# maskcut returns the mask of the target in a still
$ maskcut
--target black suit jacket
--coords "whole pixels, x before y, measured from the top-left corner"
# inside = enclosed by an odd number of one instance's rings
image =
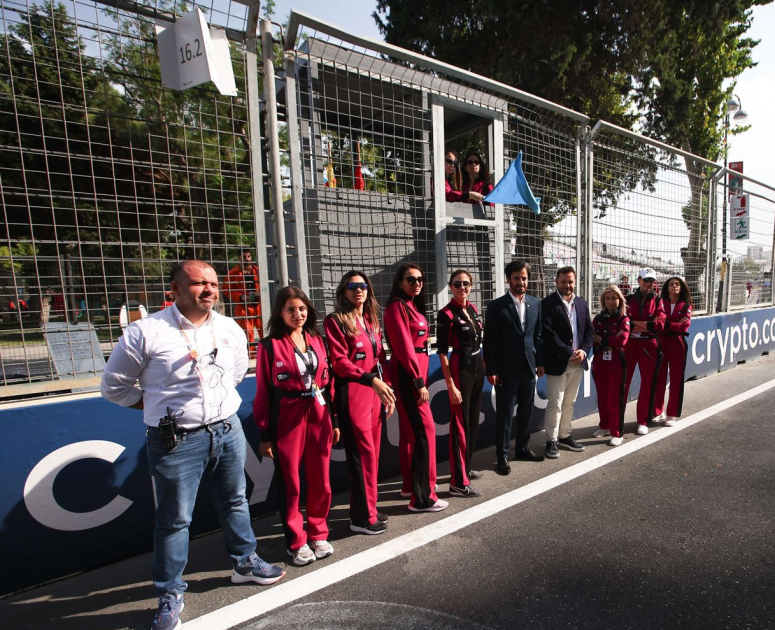
[[[525,314],[524,331],[511,295],[507,294],[492,301],[487,308],[483,341],[484,358],[487,376],[498,375],[502,379],[507,378],[516,379],[528,376],[535,377],[536,367],[543,367],[543,351],[541,321],[541,303],[536,297],[525,295]],[[520,357],[524,357],[532,373],[526,374],[525,363]]]
[[[566,307],[562,303],[562,298],[556,291],[542,300],[541,307],[544,349],[545,372],[550,375],[560,376],[564,373],[572,353],[573,333],[570,321]],[[584,351],[587,357],[591,354],[594,333],[588,306],[585,300],[576,295],[574,303],[579,340],[579,349]],[[589,366],[588,357],[584,359],[583,367],[586,371]]]

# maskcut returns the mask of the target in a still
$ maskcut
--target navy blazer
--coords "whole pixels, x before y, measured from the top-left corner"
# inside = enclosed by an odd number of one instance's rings
[[[550,375],[558,376],[563,374],[567,368],[568,362],[573,352],[573,333],[567,309],[562,303],[562,298],[557,290],[542,300],[541,305],[545,361],[545,372]],[[574,300],[574,306],[578,331],[579,349],[584,351],[587,356],[582,364],[584,370],[588,370],[589,364],[588,359],[592,351],[593,338],[594,334],[589,308],[585,300],[577,296]]]
[[[536,297],[525,295],[525,307],[526,321],[523,329],[512,296],[508,293],[491,302],[487,308],[483,340],[484,361],[487,376],[496,375],[502,377],[520,378],[528,376],[535,377],[537,367],[543,367],[543,350],[541,320],[541,303]],[[524,356],[531,371],[531,375],[523,374],[525,361],[518,360],[519,356]]]

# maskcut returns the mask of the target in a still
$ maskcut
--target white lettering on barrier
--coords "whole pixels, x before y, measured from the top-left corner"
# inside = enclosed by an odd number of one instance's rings
[[[692,344],[692,358],[696,364],[700,364],[704,362],[706,357],[706,353],[698,354],[697,349],[698,345],[705,339],[705,334],[699,331],[694,337]],[[709,354],[708,357],[709,360]]]
[[[770,341],[770,337],[768,333],[769,329],[768,323],[769,324],[769,320],[765,320],[762,325],[762,330],[761,334],[763,343],[768,344]]]
[[[718,338],[719,347],[720,351],[720,365],[725,365],[726,352],[728,345],[729,332],[729,328],[725,328],[723,336],[721,330],[716,330],[716,335]]]
[[[759,334],[758,325],[755,321],[749,326],[748,338],[748,342],[752,350],[754,348],[758,345],[759,339]]]
[[[741,330],[739,326],[735,326],[730,329],[726,329],[730,332],[730,363],[734,363],[736,355],[738,354],[741,348]]]
[[[29,473],[24,488],[24,501],[27,509],[32,517],[45,526],[59,531],[81,531],[97,527],[116,519],[134,503],[119,494],[106,505],[96,510],[80,513],[65,510],[56,500],[53,490],[57,475],[69,464],[84,459],[99,459],[113,464],[126,448],[111,441],[93,440],[75,443],[59,448],[42,459]]]
[[[267,499],[274,471],[274,465],[272,459],[268,457],[263,457],[260,461],[251,447],[247,446],[245,469],[246,473],[253,483],[254,486],[249,498],[249,505],[265,502]]]

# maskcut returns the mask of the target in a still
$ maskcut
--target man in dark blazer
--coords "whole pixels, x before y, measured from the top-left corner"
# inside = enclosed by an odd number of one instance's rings
[[[545,429],[547,436],[545,456],[553,459],[559,457],[559,446],[578,452],[583,451],[585,447],[573,439],[571,423],[577,394],[583,373],[589,367],[587,358],[591,351],[594,335],[588,305],[585,300],[575,295],[576,272],[572,266],[559,268],[555,279],[557,290],[542,300],[541,305],[545,371],[547,378],[547,407],[545,413]]]
[[[528,446],[530,435],[536,383],[536,376],[543,376],[543,354],[541,325],[540,300],[526,293],[529,280],[530,266],[526,261],[515,260],[509,263],[505,270],[509,291],[506,295],[492,301],[487,309],[483,341],[484,357],[487,379],[496,389],[496,435],[497,473],[506,475],[510,473],[509,453],[514,407],[517,406],[515,460],[542,461],[545,457],[533,453]]]

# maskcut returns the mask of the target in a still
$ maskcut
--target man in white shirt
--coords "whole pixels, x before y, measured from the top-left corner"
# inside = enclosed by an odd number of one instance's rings
[[[541,307],[544,350],[544,364],[547,381],[547,405],[545,413],[545,429],[547,437],[545,456],[551,459],[559,457],[559,446],[578,452],[583,451],[585,447],[573,439],[571,425],[574,407],[583,372],[588,369],[587,357],[591,351],[594,335],[587,301],[575,295],[576,270],[569,266],[558,269],[555,280],[557,290],[542,300]]]
[[[236,583],[251,581],[268,586],[283,577],[285,572],[258,557],[247,503],[245,478],[246,440],[237,413],[241,400],[236,388],[246,374],[248,362],[245,334],[235,321],[212,310],[219,297],[218,280],[215,270],[203,261],[189,260],[175,265],[170,274],[170,287],[176,302],[170,307],[129,325],[112,353],[103,372],[101,388],[103,397],[117,404],[143,410],[147,436],[149,468],[154,481],[157,505],[155,514],[153,580],[160,602],[151,630],[173,630],[180,627],[179,615],[183,608],[183,594],[187,586],[182,577],[188,556],[189,526],[200,481],[207,476],[234,569],[231,578]]]

